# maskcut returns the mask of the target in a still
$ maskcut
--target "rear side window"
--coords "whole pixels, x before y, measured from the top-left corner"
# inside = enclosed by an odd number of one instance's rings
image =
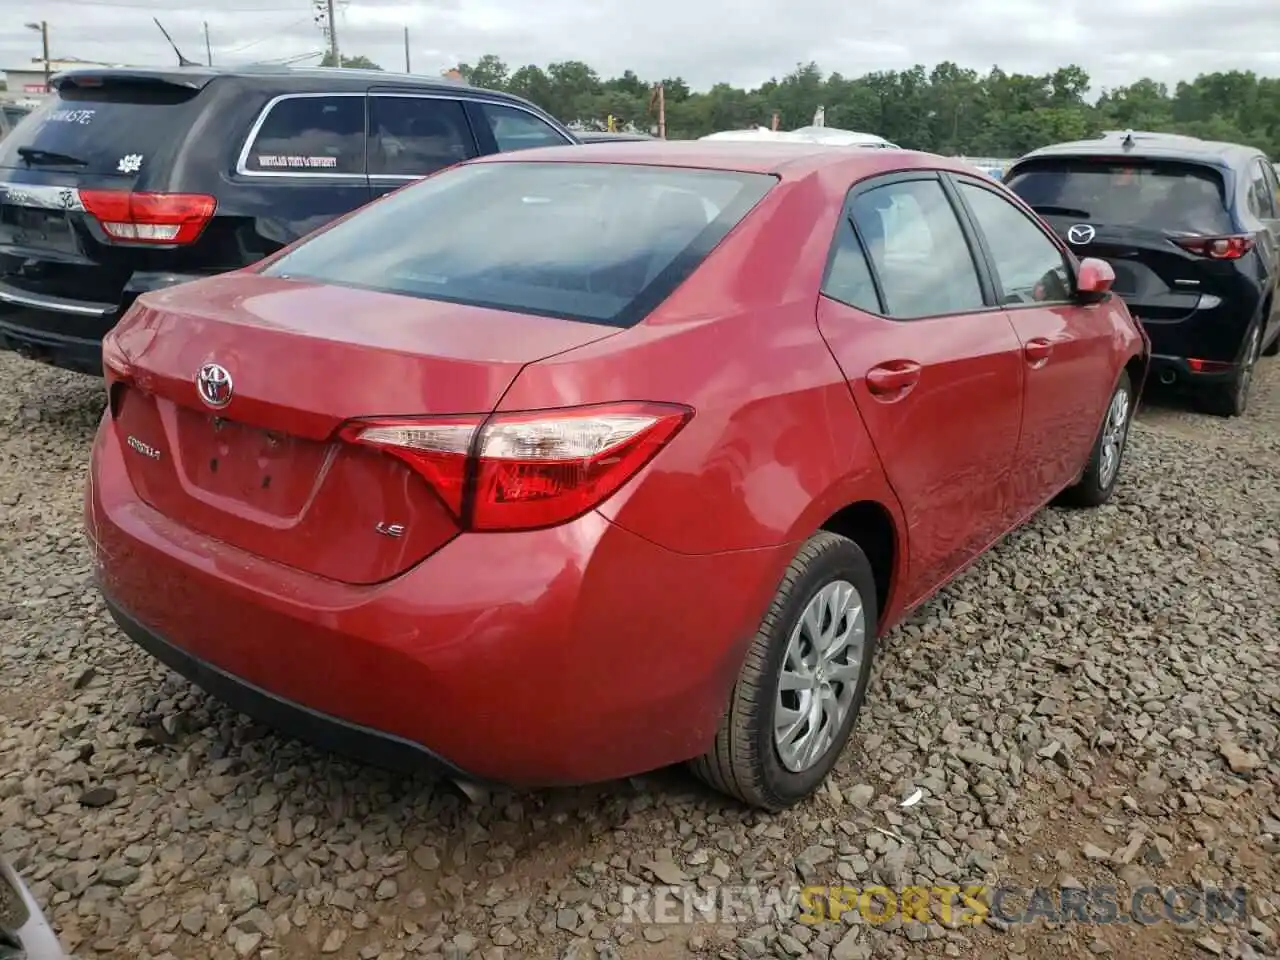
[[[365,108],[363,95],[348,96],[322,95],[289,97],[278,101],[272,106],[254,135],[244,159],[244,170],[248,172],[311,174],[365,174]]]
[[[1280,218],[1280,180],[1278,180],[1277,171],[1276,167],[1267,163],[1266,161],[1260,161],[1269,190],[1272,197],[1277,218]]]
[[[827,297],[868,312],[881,313],[882,309],[865,253],[847,216],[841,219],[823,283],[822,292]]]
[[[424,176],[476,155],[462,103],[455,100],[420,97],[376,95],[369,99],[369,140],[368,171],[370,175],[397,176]]]
[[[569,141],[553,127],[539,118],[523,110],[493,103],[484,103],[480,107],[491,129],[499,150],[505,152],[536,147],[564,145]]]
[[[102,86],[69,88],[48,97],[12,132],[0,142],[0,168],[45,169],[99,175],[133,177],[153,163],[160,162],[186,134],[198,109],[196,89],[150,81],[115,80]]]
[[[638,322],[701,264],[708,254],[777,181],[768,175],[612,164],[508,162],[464,165],[397,192],[305,242],[263,270],[266,275],[313,280],[435,300],[623,326]],[[442,229],[424,229],[423,224],[448,225]]]
[[[1275,192],[1270,182],[1266,164],[1261,160],[1254,160],[1250,168],[1251,178],[1249,189],[1249,205],[1252,213],[1256,216],[1263,219],[1276,219],[1276,199]]]
[[[1203,165],[1146,161],[1080,161],[1038,162],[1015,173],[1007,185],[1041,215],[1068,217],[1098,225],[1143,227],[1170,232],[1216,234],[1230,233],[1233,227],[1225,205],[1223,180],[1217,171]]]
[[[910,319],[980,310],[985,305],[973,257],[954,211],[938,180],[916,180],[893,183],[856,194],[850,206],[858,232],[868,249],[886,301],[885,308],[891,317]]]

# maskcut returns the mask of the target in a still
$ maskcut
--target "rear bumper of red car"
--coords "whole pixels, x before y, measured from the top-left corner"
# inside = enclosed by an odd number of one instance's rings
[[[559,528],[515,534],[463,535],[405,574],[383,584],[362,587],[326,580],[267,561],[189,530],[139,501],[125,473],[120,446],[109,431],[99,431],[84,505],[100,585],[118,623],[140,646],[220,699],[286,732],[356,757],[396,768],[440,768],[456,776],[531,787],[603,781],[649,770],[701,754],[712,741],[743,655],[789,555],[788,547],[701,556],[679,555],[621,529],[595,512]]]

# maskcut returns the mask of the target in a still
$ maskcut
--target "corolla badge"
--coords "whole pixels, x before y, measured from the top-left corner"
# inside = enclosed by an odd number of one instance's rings
[[[137,452],[149,458],[157,461],[161,459],[161,454],[159,450],[130,434],[127,438],[127,442],[130,447]]]
[[[1096,234],[1095,228],[1087,224],[1077,224],[1070,227],[1067,232],[1067,238],[1069,242],[1075,245],[1082,245],[1090,243],[1094,238]]]
[[[212,408],[219,409],[227,406],[232,399],[233,391],[233,384],[231,376],[225,368],[216,363],[206,363],[200,369],[196,379],[197,390],[203,402]]]

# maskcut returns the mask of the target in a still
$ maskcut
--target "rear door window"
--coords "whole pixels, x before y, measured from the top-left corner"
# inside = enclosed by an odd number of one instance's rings
[[[456,100],[415,96],[374,95],[369,98],[369,134],[368,173],[373,176],[421,177],[475,156],[476,150],[462,104]]]
[[[324,94],[291,96],[279,100],[271,107],[248,145],[243,162],[243,172],[312,175],[363,175],[365,171],[365,107],[363,95]]]
[[[937,179],[897,181],[856,194],[850,208],[861,239],[866,244],[883,292],[887,313],[894,318],[910,319],[981,310],[985,305],[975,263],[955,211]]]
[[[18,127],[0,142],[0,168],[44,169],[104,176],[135,176],[150,164],[158,162],[186,137],[198,108],[198,91],[188,87],[139,79],[117,79],[99,86],[67,88],[46,98]]]
[[[1038,162],[1016,173],[1007,183],[1025,202],[1041,215],[1066,217],[1097,225],[1143,227],[1177,233],[1230,234],[1232,226],[1225,201],[1222,177],[1215,169],[1196,164],[1143,161],[1082,161]]]
[[[307,241],[266,268],[263,273],[516,312],[627,326],[639,321],[696,269],[712,250],[777,181],[770,175],[596,163],[491,162],[460,166],[395,193]],[[423,229],[424,224],[446,224],[448,229]]]
[[[563,145],[569,142],[559,131],[541,119],[521,109],[493,103],[482,103],[480,108],[491,129],[499,151],[506,152],[537,147]]]

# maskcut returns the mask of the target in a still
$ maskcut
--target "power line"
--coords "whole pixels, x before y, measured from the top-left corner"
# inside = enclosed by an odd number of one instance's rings
[[[305,16],[273,29],[277,32],[228,50],[219,50],[219,56],[223,58],[232,56],[266,42],[279,39],[279,33],[289,30],[311,20],[310,16]]]
[[[137,9],[148,10],[156,13],[165,12],[172,12],[172,5],[165,3],[152,3],[127,0],[45,0],[52,5],[62,4],[76,6]],[[300,8],[298,3],[283,5],[226,6],[219,3],[216,12],[244,12],[248,13],[287,12],[295,12]]]

